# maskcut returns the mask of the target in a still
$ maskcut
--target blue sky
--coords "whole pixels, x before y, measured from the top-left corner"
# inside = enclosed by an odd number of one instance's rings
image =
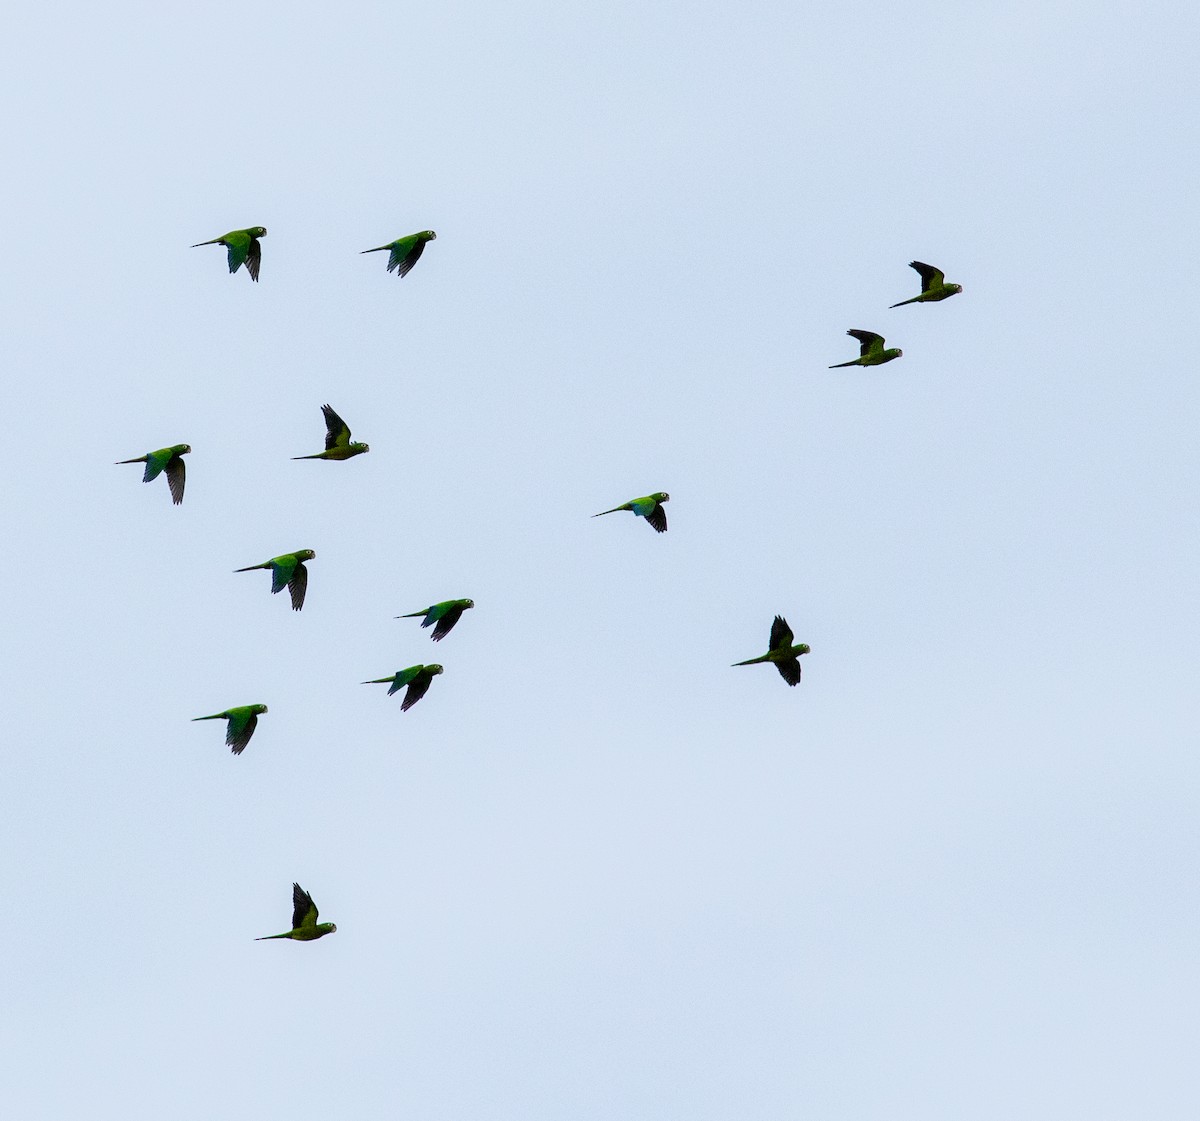
[[[318,1115],[483,1120],[844,1118],[1061,1121],[1196,1116],[1196,746],[1191,649],[1196,611],[1195,159],[1181,120],[1196,99],[1196,16],[1173,5],[654,5],[354,5],[351,11],[254,3],[179,10],[143,5],[25,9],[5,39],[3,342],[11,438],[5,441],[7,808],[0,820],[7,916],[3,1096],[21,1119]],[[302,546],[317,550],[302,614],[238,568]],[[179,441],[192,444],[185,504],[112,462]],[[729,668],[763,651],[776,612],[812,647],[796,690],[768,667]],[[258,222],[267,227],[260,285],[192,243]],[[330,402],[373,451],[345,464],[291,462],[322,445],[321,403]],[[297,879],[339,932],[314,944],[252,941],[285,928]],[[409,713],[363,680],[436,659],[447,669]],[[403,282],[357,251],[426,227],[439,235]],[[271,709],[237,759],[202,714],[261,700]],[[402,614],[459,595],[478,605],[439,646]],[[671,492],[669,533],[594,512],[660,488]],[[936,263],[966,291],[944,304],[888,309],[918,289],[913,257]],[[855,353],[849,327],[880,331],[905,357],[874,370],[827,370]]]

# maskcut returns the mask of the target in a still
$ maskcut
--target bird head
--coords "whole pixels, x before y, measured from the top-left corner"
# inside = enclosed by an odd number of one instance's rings
[[[425,667],[426,672],[431,676],[438,675],[443,673],[443,666],[439,664],[430,664]]]
[[[327,932],[330,933],[336,932],[337,930],[336,924],[332,923],[327,924],[323,924],[327,926]]]
[[[955,283],[946,285],[946,288],[952,293],[957,294],[963,291],[962,285]]]
[[[258,715],[264,714],[268,712],[268,706],[261,704],[252,705],[252,711]]]
[[[266,236],[267,232],[266,228],[259,226],[257,226],[252,228],[248,231],[252,237],[259,238]]]
[[[668,493],[664,492],[658,492],[652,496],[656,502],[661,503],[669,501],[670,497]]]
[[[361,442],[352,442],[349,447],[361,453],[365,453],[370,451],[370,448],[368,444]]]
[[[437,236],[435,232],[431,230],[427,230],[422,232],[422,236],[426,241],[435,240]]]
[[[795,647],[794,652],[797,656],[809,653],[811,648],[808,644],[801,643]]]
[[[178,445],[171,449],[177,455],[189,454],[192,450],[191,446],[186,444]]]
[[[463,609],[473,608],[475,605],[473,599],[467,599],[463,601]]]
[[[314,559],[316,555],[314,550],[308,549],[298,551],[295,555],[299,560],[304,561]]]

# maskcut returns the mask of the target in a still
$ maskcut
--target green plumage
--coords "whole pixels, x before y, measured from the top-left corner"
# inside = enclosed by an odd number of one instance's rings
[[[292,930],[280,934],[260,937],[254,940],[288,939],[302,941],[316,940],[337,930],[336,923],[318,923],[319,912],[310,895],[300,887],[299,883],[293,883],[293,903]]]
[[[921,295],[890,305],[893,308],[913,303],[936,302],[943,300],[962,291],[962,286],[958,284],[947,284],[942,271],[926,263],[914,260],[908,265],[920,274],[922,282]]]
[[[292,458],[297,460],[302,459],[344,460],[367,452],[371,449],[366,443],[350,441],[351,430],[330,405],[326,404],[321,407],[326,425],[325,450],[320,453]]]
[[[261,248],[259,239],[267,235],[265,227],[258,226],[250,228],[232,231],[220,237],[199,243],[195,243],[192,247],[216,244],[226,246],[228,253],[228,267],[231,274],[244,264],[253,282],[258,282],[261,259]]]
[[[801,678],[801,669],[798,657],[811,651],[807,644],[793,644],[794,634],[784,618],[778,615],[774,619],[770,632],[768,653],[733,665],[739,666],[770,662],[776,665],[777,670],[790,687],[797,685]]]
[[[895,348],[884,349],[885,338],[873,332],[857,329],[851,329],[845,332],[860,342],[860,357],[854,360],[833,365],[828,368],[839,368],[851,366],[871,366],[886,363],[902,356],[902,350]]]
[[[667,531],[667,518],[662,505],[671,499],[667,492],[658,492],[654,494],[633,499],[615,508],[601,512],[593,517],[597,517],[620,511],[633,511],[637,517],[643,517],[656,532],[663,533]]]
[[[294,553],[280,555],[260,564],[233,570],[237,573],[262,569],[270,569],[272,573],[272,594],[277,594],[286,586],[290,591],[292,610],[297,611],[302,609],[305,600],[308,578],[308,572],[303,562],[316,558],[315,552],[309,548]]]
[[[227,719],[226,744],[231,747],[233,754],[240,755],[247,745],[256,728],[258,716],[267,713],[267,706],[262,704],[237,706],[216,714],[194,718],[192,722],[217,719]]]
[[[389,677],[368,680],[361,683],[389,683],[388,697],[407,685],[407,691],[401,706],[401,711],[406,711],[421,699],[428,690],[433,677],[443,673],[443,666],[436,664],[417,665],[406,668]]]
[[[396,271],[399,278],[406,276],[420,258],[427,242],[436,239],[436,233],[430,229],[396,239],[396,240],[381,246],[362,251],[363,254],[384,251],[390,252],[387,268],[388,273]]]
[[[465,610],[473,608],[475,603],[470,599],[455,599],[435,604],[420,611],[396,617],[397,618],[408,618],[424,616],[421,626],[425,628],[437,623],[432,635],[433,642],[441,641],[457,623]]]
[[[133,463],[145,463],[143,482],[149,482],[165,471],[173,503],[179,505],[183,500],[186,478],[186,470],[182,456],[191,452],[191,447],[185,443],[149,452],[143,456],[124,461],[116,461],[118,465]]]

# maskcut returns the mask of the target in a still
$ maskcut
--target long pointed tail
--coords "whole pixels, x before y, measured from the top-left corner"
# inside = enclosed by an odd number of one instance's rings
[[[388,244],[383,246],[377,247],[367,250],[361,251],[360,255],[363,254],[370,253],[387,250],[391,248]]]
[[[204,716],[197,718],[192,718],[192,722],[206,720],[220,719],[225,718],[223,714],[214,714],[212,715]]]
[[[861,362],[855,360],[829,366],[830,369],[861,365]]]
[[[294,460],[303,460],[310,459],[327,458],[320,454],[312,454],[314,455],[309,455],[297,457],[290,457]]]
[[[290,932],[288,933],[280,934],[272,936],[264,936],[253,939],[255,940],[269,940],[285,938],[290,938]]]
[[[371,679],[371,680],[362,682],[363,684],[372,683],[389,683],[394,681],[394,675],[380,679]]]
[[[769,655],[765,655],[737,663],[731,664],[734,666],[740,666],[763,663],[770,660]]]
[[[124,461],[115,461],[115,465],[138,463],[144,463],[148,461],[148,456],[144,455],[143,456]]]
[[[604,511],[591,516],[593,517],[602,516],[609,514],[626,510],[630,508],[626,504],[612,509]]]
[[[203,242],[194,244],[190,247],[198,247],[213,244],[223,244],[223,239],[219,238]]]
[[[893,308],[916,302],[921,302],[921,297],[913,297],[915,298],[908,299],[889,306]]]
[[[416,612],[394,617],[398,619],[400,618],[423,617],[427,612],[425,611],[420,611]]]
[[[232,571],[237,572],[242,572],[263,569],[267,569],[271,567],[269,562],[264,563],[239,569]]]

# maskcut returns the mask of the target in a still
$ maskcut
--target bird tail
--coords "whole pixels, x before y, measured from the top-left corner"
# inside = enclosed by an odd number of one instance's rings
[[[427,612],[425,611],[420,611],[395,617],[397,619],[401,618],[420,617],[424,616]]]
[[[371,680],[362,682],[363,684],[372,683],[388,683],[394,681],[394,675],[380,679],[371,679]]]
[[[148,456],[144,455],[143,456],[124,461],[115,461],[115,465],[138,463],[143,463],[148,461]]]
[[[916,302],[921,302],[920,296],[902,301],[896,304],[890,305],[891,308],[902,306]]]
[[[361,251],[360,255],[363,254],[370,253],[387,250],[392,247],[389,245],[385,245],[381,246],[366,250]]]
[[[768,655],[765,655],[737,663],[734,663],[733,666],[741,666],[762,663],[770,660]]]
[[[190,247],[198,247],[207,245],[212,244],[223,244],[222,238],[218,238],[203,242],[194,244]]]
[[[302,460],[309,459],[326,458],[320,454],[314,454],[298,457],[290,457],[294,460]]]
[[[269,940],[285,938],[290,938],[290,932],[271,936],[263,936],[254,939],[257,940]]]
[[[860,361],[855,360],[851,361],[845,362],[839,364],[835,364],[828,367],[830,369],[861,365]]]
[[[628,508],[627,506],[623,505],[612,509],[604,511],[591,516],[593,517],[602,516],[606,514],[610,514],[614,512],[619,512]]]
[[[258,565],[249,566],[235,570],[233,572],[241,572],[271,568],[269,561]]]
[[[204,716],[197,718],[192,718],[192,722],[206,720],[220,719],[224,718],[223,714],[214,714],[212,715]]]

